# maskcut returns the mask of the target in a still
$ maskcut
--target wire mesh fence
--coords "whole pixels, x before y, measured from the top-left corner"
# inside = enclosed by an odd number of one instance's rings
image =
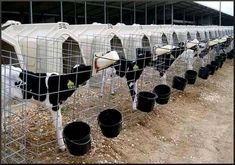
[[[116,109],[120,111],[123,117],[123,129],[127,128],[136,123],[139,119],[156,112],[145,113],[137,110],[134,105],[140,91],[145,91],[152,92],[155,87],[163,83],[171,87],[175,76],[179,76],[184,77],[186,71],[190,69],[198,71],[200,67],[210,63],[214,59],[218,52],[215,47],[209,48],[208,44],[209,40],[202,40],[197,43],[193,42],[193,37],[186,33],[174,32],[170,30],[163,32],[155,32],[151,36],[140,34],[127,35],[120,37],[100,34],[83,36],[83,39],[78,41],[68,36],[63,36],[59,38],[19,36],[17,37],[23,54],[17,54],[8,47],[7,50],[2,50],[3,56],[1,57],[4,65],[1,66],[2,70],[2,90],[1,94],[3,123],[2,127],[4,131],[1,135],[2,143],[1,150],[2,161],[6,163],[46,163],[51,162],[55,163],[63,162],[69,158],[68,152],[59,152],[57,151],[65,149],[62,133],[63,127],[67,124],[76,121],[83,121],[87,123],[91,126],[92,142],[92,149],[99,146],[99,140],[104,138],[98,124],[97,117],[104,109]],[[106,56],[114,54],[111,53],[116,52],[119,58],[114,60]],[[100,64],[109,64],[98,67],[97,60],[100,60]],[[225,46],[227,50],[231,43],[231,41]],[[163,105],[155,104],[155,109]],[[204,56],[199,56],[205,49]],[[177,92],[177,90],[172,88],[172,93]],[[91,150],[90,155],[95,153]],[[191,43],[191,47],[187,46]]]

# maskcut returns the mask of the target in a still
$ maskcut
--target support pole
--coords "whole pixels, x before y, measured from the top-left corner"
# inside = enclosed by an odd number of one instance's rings
[[[33,12],[32,9],[33,11],[32,6],[32,0],[30,0],[30,22],[32,25],[33,21]]]
[[[74,12],[75,12],[74,16],[75,20],[74,19],[76,25],[77,23],[77,5],[76,0],[74,2]]]
[[[155,5],[155,24],[157,24],[157,5]]]
[[[145,3],[145,25],[147,25],[147,0]]]
[[[174,23],[174,6],[172,2],[171,9],[171,25],[175,24]]]
[[[165,3],[163,6],[163,24],[165,24]]]
[[[84,5],[86,6],[84,6],[85,10],[84,12],[86,13],[84,13],[85,17],[85,24],[87,24],[87,3],[86,0]]]
[[[60,2],[60,6],[61,18],[61,22],[63,22],[63,1],[61,0]]]
[[[134,23],[136,23],[136,2],[134,2]]]
[[[105,25],[107,21],[107,14],[106,1],[104,1],[104,21]]]
[[[120,3],[120,21],[122,24],[122,0]]]
[[[60,3],[60,21],[63,22],[63,1],[61,0]]]
[[[219,26],[221,26],[221,2],[220,0],[219,7]]]

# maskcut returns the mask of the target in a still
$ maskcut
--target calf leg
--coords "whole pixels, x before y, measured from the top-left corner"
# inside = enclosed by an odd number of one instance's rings
[[[164,72],[160,72],[160,82],[161,84],[165,84],[166,85],[167,84],[166,79],[166,73]]]
[[[60,108],[56,111],[51,111],[52,113],[53,121],[56,131],[57,138],[57,142],[59,146],[59,149],[62,151],[64,151],[66,147],[65,146],[63,139],[62,132],[63,130],[62,125],[62,121],[61,108]]]
[[[136,83],[135,81],[129,81],[127,82],[130,93],[132,98],[133,104],[133,110],[136,110],[136,96],[137,92],[136,94],[137,90]]]
[[[205,67],[205,62],[203,57],[199,59],[201,60],[201,66],[204,67]]]
[[[134,90],[135,94],[134,95],[133,106],[133,110],[136,110],[137,108],[137,84],[135,81],[134,86]]]
[[[105,70],[103,70],[102,73],[102,78],[101,87],[100,96],[102,97],[104,92],[105,78]]]
[[[112,67],[111,80],[111,94],[115,94],[114,85],[112,84],[114,84],[113,80],[115,77],[114,78],[115,74],[114,76],[115,72],[114,74],[114,68]]]

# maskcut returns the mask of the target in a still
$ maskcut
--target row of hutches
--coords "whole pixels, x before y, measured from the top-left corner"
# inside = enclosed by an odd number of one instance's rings
[[[233,35],[233,30],[231,26],[206,26],[172,25],[138,25],[140,24],[127,25],[119,23],[115,25],[98,23],[78,25],[69,25],[67,22],[31,24],[22,24],[16,21],[8,21],[2,25],[2,64],[15,64],[34,72],[47,72],[68,73],[71,71],[71,67],[78,63],[91,64],[95,53],[100,52],[104,53],[111,50],[116,50],[120,56],[130,60],[135,59],[136,55],[136,48],[143,47],[148,47],[170,45],[178,45],[179,42],[184,42],[192,40],[196,38],[200,41],[205,40],[211,40],[222,37],[226,35]]]
[[[176,45],[180,42],[184,42],[196,39],[200,41],[213,40],[227,36],[233,36],[233,27],[229,26],[194,26],[172,25],[137,25],[139,24],[130,25],[118,24],[114,26],[107,24],[100,24],[96,23],[85,25],[70,25],[64,22],[37,24],[24,24],[14,21],[7,21],[2,27],[2,53],[1,60],[3,64],[9,64],[23,68],[35,72],[56,72],[62,74],[69,73],[73,65],[82,63],[90,65],[93,64],[93,59],[96,53],[104,53],[111,50],[116,50],[120,57],[124,57],[129,60],[136,60],[136,48],[144,47],[151,48],[155,46]],[[37,117],[36,123],[31,115],[32,121],[33,128],[37,124],[37,129],[26,131],[30,136],[38,138],[33,139],[27,137],[27,152],[29,151],[43,162],[41,155],[47,152],[54,153],[47,149],[51,142],[46,141],[39,138],[42,134],[38,130],[42,124],[47,123],[36,111]],[[19,133],[16,138],[22,140],[19,148],[16,153],[14,148],[8,153],[7,147],[3,153],[7,155],[3,158],[15,157],[15,155],[22,155],[24,161],[26,155],[31,159],[30,155],[26,154],[25,150],[26,146],[25,139],[25,127],[20,124]],[[100,82],[103,77],[103,72],[99,73],[89,81],[90,86],[97,86],[96,82]],[[15,138],[4,134],[4,145],[12,144],[17,146]],[[93,113],[93,108],[97,113],[97,108],[101,105],[93,106],[89,107],[89,115]],[[46,131],[43,135],[49,135],[51,130],[47,127]],[[25,124],[25,117],[24,112],[22,112],[23,124]],[[121,119],[118,124],[118,131],[120,131]],[[22,104],[21,109],[27,109]],[[10,128],[19,122],[11,124]],[[89,143],[85,143],[85,147],[91,142],[89,138]],[[119,113],[114,115],[115,116],[122,116]],[[44,150],[44,145],[46,148],[44,153],[40,152]],[[91,104],[87,98],[87,104]],[[108,125],[109,129],[114,129]],[[81,113],[85,114],[84,109]],[[67,132],[75,132],[70,130]],[[23,153],[19,153],[22,149]],[[98,83],[99,86],[103,84]],[[89,127],[89,137],[90,137]]]

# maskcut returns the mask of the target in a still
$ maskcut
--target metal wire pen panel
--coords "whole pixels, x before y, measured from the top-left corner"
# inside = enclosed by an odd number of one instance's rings
[[[101,150],[103,137],[98,124],[97,117],[104,109],[118,109],[123,117],[123,130],[138,122],[140,118],[148,116],[155,112],[146,113],[140,112],[138,108],[139,92],[152,92],[157,85],[164,84],[172,87],[175,75],[184,77],[187,70],[197,71],[214,61],[222,52],[229,53],[233,48],[233,37],[213,39],[205,36],[209,31],[202,27],[198,30],[194,30],[183,27],[173,28],[169,26],[159,27],[150,33],[116,33],[102,34],[97,33],[76,37],[72,34],[68,33],[56,37],[40,36],[33,37],[29,35],[15,37],[15,45],[8,42],[3,42],[1,73],[1,83],[2,87],[1,96],[2,107],[1,113],[2,117],[1,134],[2,143],[1,148],[2,162],[7,163],[60,163],[71,159],[71,155],[67,152],[62,133],[66,124],[76,121],[83,121],[91,125],[92,145],[91,150],[87,155],[91,157]],[[79,157],[77,161],[82,162],[84,157]],[[156,109],[161,105],[156,103],[154,107]],[[178,92],[175,88],[171,92]]]

